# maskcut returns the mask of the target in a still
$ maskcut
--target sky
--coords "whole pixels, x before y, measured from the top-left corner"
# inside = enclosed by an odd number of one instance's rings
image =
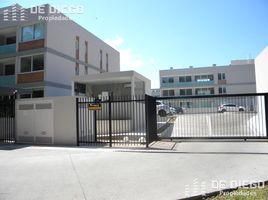
[[[196,67],[211,66],[212,64],[223,65],[229,65],[231,60],[254,58],[268,45],[268,0],[112,0],[78,0],[74,1],[68,0],[22,0],[18,1],[8,0],[0,0],[0,7],[11,5],[17,3],[27,8],[48,3],[58,8],[68,5],[83,6],[84,12],[80,14],[65,14],[92,33],[112,46],[120,52],[121,66],[121,71],[126,70],[134,70],[149,78],[152,82],[152,88],[159,88],[159,70],[174,68],[183,68],[191,66]]]

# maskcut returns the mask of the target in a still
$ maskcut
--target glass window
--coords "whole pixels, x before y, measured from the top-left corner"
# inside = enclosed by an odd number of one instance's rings
[[[167,81],[167,78],[163,77],[165,78],[162,78],[162,83],[167,83],[168,79]]]
[[[226,93],[226,89],[227,88],[223,87],[223,93]]]
[[[186,91],[186,95],[192,95],[192,89],[187,89]]]
[[[220,86],[218,91],[220,95],[221,94],[223,93],[223,92],[221,87]]]
[[[23,72],[31,72],[31,57],[30,56],[28,57],[22,57],[21,60],[21,64],[20,71]]]
[[[173,77],[169,77],[168,80],[169,83],[173,83],[174,82],[174,78]]]
[[[168,96],[168,90],[163,90],[163,96]]]
[[[29,98],[31,98],[31,94],[20,94],[20,99]]]
[[[5,65],[5,75],[14,75],[15,73],[15,64],[9,64]]]
[[[34,27],[34,39],[37,39],[44,38],[44,25],[40,23],[41,24],[35,24]]]
[[[4,65],[1,65],[0,63],[0,75],[4,75]]]
[[[22,27],[22,41],[24,41],[33,40],[34,36],[33,31],[33,26],[26,26]]]
[[[32,93],[32,98],[39,98],[44,97],[44,91],[42,90],[34,90]]]
[[[191,76],[186,76],[186,82],[191,82],[192,80],[191,81]]]
[[[179,77],[179,82],[185,82],[185,77]]]
[[[180,89],[180,95],[185,95],[185,90],[184,89]]]
[[[174,90],[169,90],[169,96],[174,96],[175,94]]]
[[[35,55],[37,56],[33,56],[33,71],[43,70],[44,68],[44,55]]]

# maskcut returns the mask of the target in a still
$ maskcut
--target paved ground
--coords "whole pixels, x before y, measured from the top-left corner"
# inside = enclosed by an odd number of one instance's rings
[[[160,199],[176,199],[191,195],[202,193],[202,188],[208,192],[218,190],[214,187],[218,180],[226,181],[227,188],[231,180],[244,181],[257,181],[268,180],[268,143],[260,142],[249,142],[245,143],[241,142],[216,142],[212,143],[200,142],[194,142],[190,143],[177,143],[174,147],[172,151],[140,150],[132,150],[101,148],[97,149],[83,148],[44,147],[32,146],[0,146],[0,200],[30,200],[55,199],[59,200],[78,199],[114,199],[118,200],[122,199]]]
[[[239,112],[227,112],[225,113],[216,113],[194,114],[187,114],[171,116],[162,118],[158,117],[158,128],[164,125],[168,122],[169,126],[165,130],[161,132],[161,136],[166,137],[202,137],[237,136],[265,136],[266,134],[264,118],[259,116],[255,113]],[[174,119],[170,122],[170,119]]]

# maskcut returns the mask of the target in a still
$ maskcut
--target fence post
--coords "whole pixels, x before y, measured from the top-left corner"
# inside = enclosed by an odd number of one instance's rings
[[[77,138],[77,146],[79,146],[79,105],[78,98],[76,98],[76,124]]]
[[[264,97],[265,111],[265,121],[266,125],[265,123],[266,129],[266,136],[268,139],[268,115],[267,117],[268,113],[268,93],[265,93]]]
[[[109,100],[108,103],[109,101],[108,105],[109,119],[109,144],[111,148],[112,146],[112,127],[111,112],[111,96],[109,96]]]
[[[97,113],[95,109],[94,112],[93,116],[94,120],[94,142],[97,142]]]
[[[146,147],[148,148],[150,143],[155,140],[157,140],[157,127],[156,110],[156,100],[155,98],[148,95],[145,95],[145,112],[146,118],[145,116],[146,124]]]

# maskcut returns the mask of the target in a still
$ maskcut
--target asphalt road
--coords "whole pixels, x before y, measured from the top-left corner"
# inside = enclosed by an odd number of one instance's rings
[[[0,146],[0,200],[105,200],[149,200],[153,199],[162,200],[170,200],[219,190],[215,184],[223,182],[227,184],[220,189],[232,187],[231,183],[242,185],[242,181],[251,182],[268,180],[268,142],[217,142],[213,143],[203,142],[194,142],[190,143],[177,143],[173,151],[138,150],[116,149],[101,149],[52,147],[26,146],[15,145],[7,146]]]
[[[158,128],[164,125],[168,125],[166,129],[162,129],[159,134],[160,136],[165,137],[226,137],[261,136],[265,136],[265,128],[262,126],[266,123],[260,119],[265,119],[258,116],[256,113],[237,112],[228,112],[224,113],[216,113],[194,114],[189,114],[177,115],[165,117],[158,117]],[[253,131],[256,129],[260,131]]]

